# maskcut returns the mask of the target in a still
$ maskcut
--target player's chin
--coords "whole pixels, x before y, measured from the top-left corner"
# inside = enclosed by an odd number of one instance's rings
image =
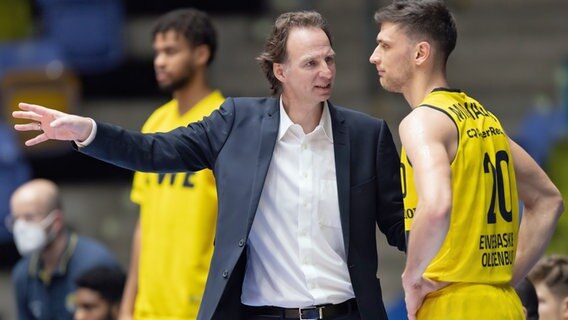
[[[161,81],[163,82],[158,82],[158,86],[161,91],[164,92],[169,93],[173,91],[173,86],[171,82],[169,81]]]
[[[401,90],[387,81],[382,80],[385,79],[381,77],[379,82],[382,88],[388,92],[399,93],[401,92]]]

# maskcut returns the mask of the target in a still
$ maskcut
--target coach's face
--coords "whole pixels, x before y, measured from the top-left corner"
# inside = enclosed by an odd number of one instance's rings
[[[287,58],[283,63],[275,63],[273,68],[276,77],[282,82],[283,94],[291,99],[304,103],[316,104],[329,99],[331,95],[336,72],[335,59],[335,53],[326,34],[322,29],[314,27],[303,28],[297,27],[291,30],[286,44]]]

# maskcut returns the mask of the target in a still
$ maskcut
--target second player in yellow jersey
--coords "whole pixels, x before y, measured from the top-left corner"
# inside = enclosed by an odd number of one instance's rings
[[[139,281],[134,314],[136,319],[159,319],[168,314],[168,319],[191,319],[196,317],[205,285],[213,249],[217,209],[217,200],[214,177],[209,169],[193,173],[191,172],[164,174],[135,172],[131,199],[140,205],[141,247],[139,261]],[[198,121],[208,115],[222,103],[224,99],[220,92],[215,91],[198,103],[186,114],[179,116],[175,99],[155,111],[147,121],[142,130],[144,132],[163,132]]]

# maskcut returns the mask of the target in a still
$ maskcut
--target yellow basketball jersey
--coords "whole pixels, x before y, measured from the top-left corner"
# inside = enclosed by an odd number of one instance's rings
[[[452,119],[458,130],[458,146],[455,157],[451,163],[452,187],[452,208],[448,233],[442,247],[425,271],[424,276],[437,281],[495,284],[507,284],[511,280],[513,264],[516,250],[519,221],[518,198],[513,162],[507,137],[498,119],[478,102],[458,90],[436,89],[427,96],[419,107],[429,107],[443,112]],[[413,219],[418,200],[415,186],[413,169],[403,148],[401,155],[401,173],[405,212],[405,231],[411,232]]]
[[[135,319],[195,319],[202,297],[212,255],[217,211],[217,198],[214,178],[211,170],[202,170],[198,172],[186,172],[171,174],[135,173],[131,197],[132,201],[140,205],[141,243],[139,270],[139,283],[134,312]],[[173,100],[156,110],[149,118],[143,127],[142,132],[165,132],[200,120],[220,106],[224,99],[219,91],[215,91],[198,103],[183,115],[179,115],[177,101]]]

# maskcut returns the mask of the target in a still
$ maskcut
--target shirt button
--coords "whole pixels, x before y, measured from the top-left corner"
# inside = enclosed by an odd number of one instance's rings
[[[224,270],[222,274],[223,278],[227,278],[229,273],[228,272],[227,270]]]
[[[244,243],[244,239],[240,239],[238,243],[239,247],[243,247]]]

